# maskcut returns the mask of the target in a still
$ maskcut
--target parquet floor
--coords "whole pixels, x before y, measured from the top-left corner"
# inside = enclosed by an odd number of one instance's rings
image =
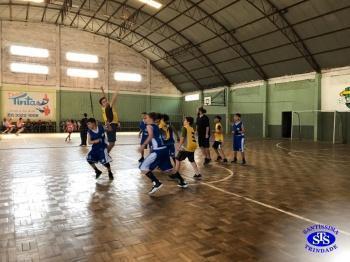
[[[146,195],[151,185],[147,179],[139,174],[138,167],[137,139],[135,135],[120,135],[118,145],[111,154],[114,160],[112,164],[116,179],[109,183],[107,174],[96,182],[93,172],[84,160],[88,149],[78,147],[79,139],[76,135],[70,144],[63,143],[63,135],[41,135],[3,136],[0,142],[0,261],[200,261],[320,261],[343,262],[350,260],[350,146],[303,142],[247,140],[247,166],[213,163],[207,169],[200,165],[204,179],[200,182],[192,181],[192,170],[186,162],[181,171],[189,178],[190,186],[187,190],[179,189],[173,181],[169,181],[166,175],[158,175],[165,186],[152,197]],[[341,231],[337,239],[338,250],[328,254],[314,254],[305,250],[305,237],[302,231],[307,227],[318,222],[335,226]],[[201,157],[198,151],[196,158],[201,162]]]

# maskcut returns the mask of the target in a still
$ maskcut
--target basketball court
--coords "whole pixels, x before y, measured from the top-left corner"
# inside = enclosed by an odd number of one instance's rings
[[[5,0],[0,3],[0,154],[0,262],[29,261],[35,262],[74,261],[187,261],[350,262],[350,54],[350,4],[344,0],[237,0],[57,0]],[[199,171],[190,162],[193,155]],[[219,154],[214,149],[218,144]]]

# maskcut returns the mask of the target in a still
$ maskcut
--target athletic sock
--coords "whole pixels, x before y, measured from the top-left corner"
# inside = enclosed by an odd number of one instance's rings
[[[160,182],[151,171],[147,173],[146,172],[146,176],[153,182],[155,182],[156,185],[160,184]]]

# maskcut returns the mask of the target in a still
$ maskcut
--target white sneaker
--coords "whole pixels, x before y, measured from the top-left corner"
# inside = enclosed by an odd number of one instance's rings
[[[157,184],[154,184],[152,188],[149,192],[148,194],[151,194],[149,195],[153,194],[159,190],[163,185],[163,184],[159,182],[158,186]]]
[[[182,188],[187,188],[188,186],[188,184],[185,180],[183,183],[179,183],[178,186]]]

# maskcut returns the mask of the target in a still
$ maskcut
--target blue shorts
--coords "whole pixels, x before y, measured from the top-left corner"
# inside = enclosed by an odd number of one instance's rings
[[[166,148],[158,150],[155,150],[147,156],[143,162],[141,163],[140,168],[141,171],[152,171],[158,167],[163,171],[167,171],[172,169],[173,167],[170,161],[169,154],[169,150]]]
[[[245,140],[244,136],[234,136],[233,139],[233,151],[245,152],[244,151],[244,144]]]
[[[87,161],[90,163],[98,163],[105,164],[111,162],[112,160],[109,155],[106,148],[104,149],[100,148],[98,149],[93,149],[88,153],[87,157]]]
[[[175,145],[173,144],[169,145],[167,145],[168,153],[169,151],[169,156],[173,158],[174,156],[175,158]]]

